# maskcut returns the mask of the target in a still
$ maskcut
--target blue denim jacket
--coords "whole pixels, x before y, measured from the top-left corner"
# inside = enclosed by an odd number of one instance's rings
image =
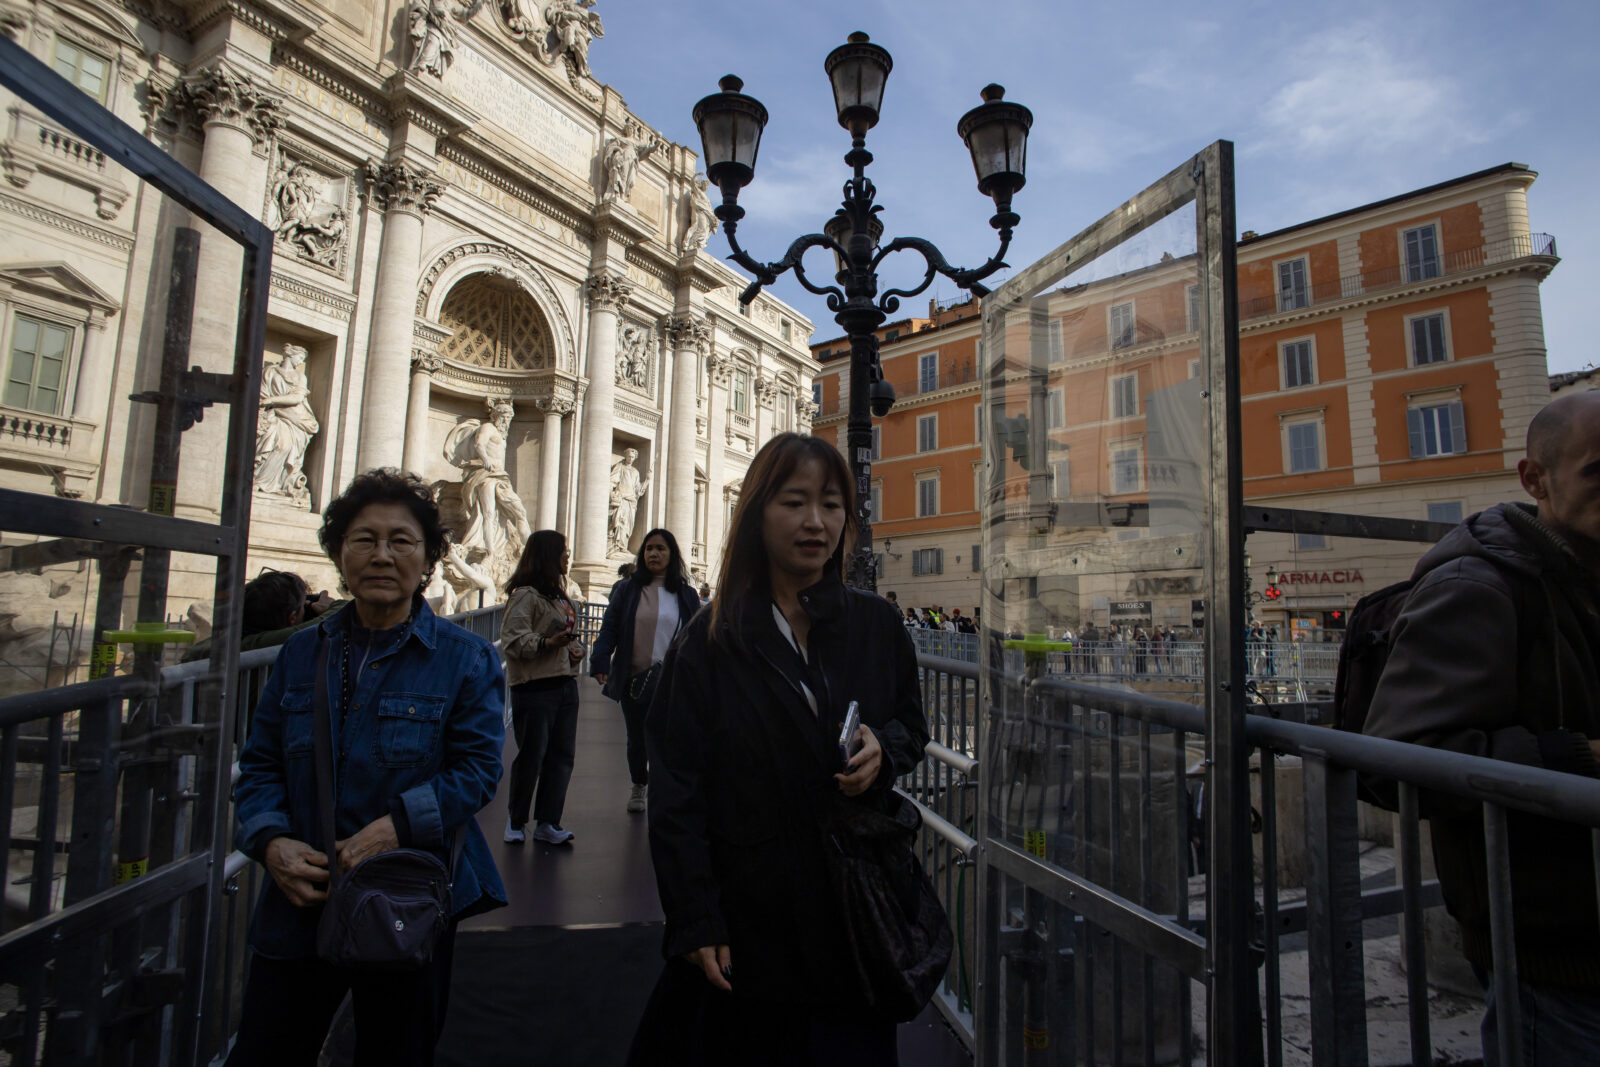
[[[340,662],[348,634],[343,611],[288,638],[260,698],[240,760],[240,777],[234,791],[237,820],[236,847],[259,862],[270,839],[284,834],[322,849],[313,750],[312,710],[318,641],[329,640],[327,689],[339,772],[336,779],[336,835],[343,840],[390,811],[392,800],[403,806],[411,839],[401,844],[433,851],[448,863],[451,832],[464,826],[466,839],[451,891],[455,915],[460,918],[505,904],[505,891],[484,837],[473,816],[493,798],[500,776],[503,739],[504,675],[498,655],[489,642],[439,617],[423,603],[400,643],[373,657],[352,682],[351,709],[341,708]],[[290,903],[269,876],[256,907],[249,940],[256,951],[272,959],[313,957],[320,907],[300,908]]]

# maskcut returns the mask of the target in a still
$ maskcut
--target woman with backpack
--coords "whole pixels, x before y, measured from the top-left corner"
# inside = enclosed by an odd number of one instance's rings
[[[507,585],[508,599],[500,635],[512,697],[512,727],[518,750],[511,767],[507,825],[503,840],[508,844],[524,844],[531,805],[535,840],[552,845],[569,845],[575,835],[560,825],[567,790],[574,766],[578,709],[577,675],[585,650],[575,633],[579,612],[566,590],[565,575],[571,558],[564,535],[553,529],[533,533]]]
[[[646,534],[630,576],[615,585],[594,644],[590,666],[591,675],[601,684],[603,693],[621,704],[627,735],[626,753],[632,785],[626,811],[637,813],[645,810],[648,764],[645,743],[645,716],[653,697],[661,663],[674,636],[699,610],[701,603],[689,577],[677,542],[669,531],[657,527]]]

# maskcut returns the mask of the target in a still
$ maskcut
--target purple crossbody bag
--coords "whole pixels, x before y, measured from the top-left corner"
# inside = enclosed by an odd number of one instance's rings
[[[450,925],[452,874],[462,851],[463,835],[459,829],[454,835],[449,869],[433,852],[403,847],[368,857],[341,877],[335,849],[334,754],[327,689],[328,639],[320,639],[317,657],[313,724],[318,798],[324,851],[329,858],[330,888],[318,925],[316,944],[318,957],[329,963],[352,968],[401,971],[418,969],[427,964]]]

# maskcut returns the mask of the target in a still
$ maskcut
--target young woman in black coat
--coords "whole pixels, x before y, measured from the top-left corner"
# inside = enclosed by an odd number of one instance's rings
[[[715,601],[688,624],[668,653],[646,729],[652,767],[649,791],[650,840],[666,922],[664,953],[668,962],[634,1041],[632,1064],[897,1064],[895,1021],[869,1008],[850,980],[841,912],[827,874],[827,825],[833,805],[897,806],[892,782],[920,761],[929,736],[921,704],[914,648],[893,604],[844,586],[839,578],[855,512],[850,476],[838,449],[816,438],[789,433],[774,437],[753,459],[733,518]],[[838,749],[841,727],[851,700],[860,706],[859,750],[845,764]]]

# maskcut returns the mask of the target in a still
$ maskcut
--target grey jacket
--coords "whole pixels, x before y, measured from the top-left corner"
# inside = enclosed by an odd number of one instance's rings
[[[581,661],[573,662],[569,653],[571,647],[583,647],[575,638],[573,643],[547,646],[545,639],[566,629],[566,617],[561,605],[524,585],[511,592],[506,608],[500,637],[506,665],[507,682],[511,685],[544,678],[577,676]]]
[[[1413,573],[1417,582],[1393,628],[1392,649],[1364,726],[1367,734],[1592,777],[1600,773],[1587,741],[1600,737],[1600,561],[1582,560],[1524,504],[1500,504],[1470,517],[1422,557]],[[1518,967],[1529,982],[1600,987],[1600,935],[1595,898],[1595,866],[1587,829],[1512,811],[1510,839]],[[1436,860],[1447,906],[1462,925],[1466,954],[1482,967],[1490,966],[1486,855],[1479,806],[1432,795],[1425,799],[1425,814],[1431,815]]]

